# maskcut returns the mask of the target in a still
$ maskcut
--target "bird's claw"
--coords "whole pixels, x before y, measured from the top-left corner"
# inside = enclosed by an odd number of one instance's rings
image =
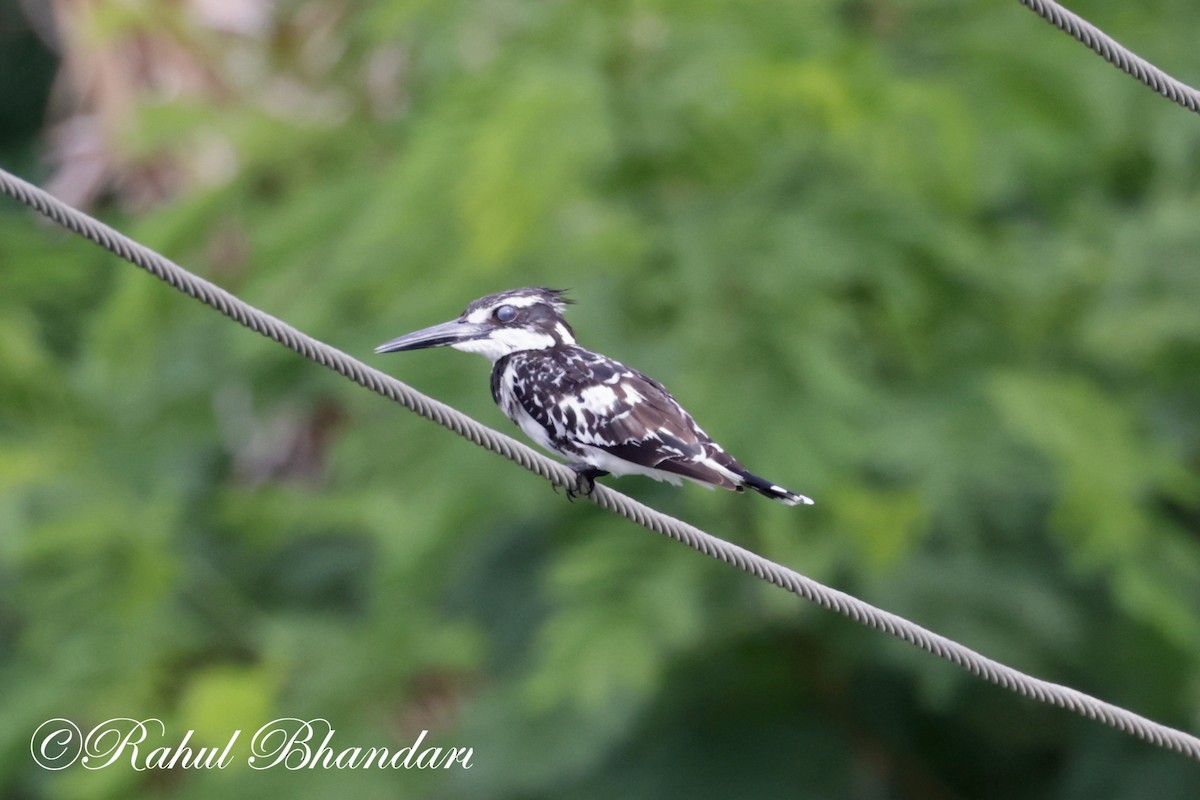
[[[574,485],[566,488],[565,492],[568,500],[572,502],[578,497],[589,497],[595,489],[595,479],[610,474],[605,471],[597,469],[585,463],[573,463],[568,465],[576,474]]]
[[[566,489],[566,494],[568,501],[573,502],[576,498],[590,496],[596,486],[594,480],[583,473],[577,473],[575,485]]]

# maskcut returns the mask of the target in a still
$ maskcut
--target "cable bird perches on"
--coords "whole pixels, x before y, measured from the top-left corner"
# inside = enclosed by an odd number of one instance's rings
[[[597,504],[649,529],[869,627],[881,630],[958,666],[994,684],[1098,721],[1200,762],[1200,738],[1149,719],[1076,690],[1027,675],[916,624],[814,580],[598,484],[587,497]],[[555,461],[331,347],[252,306],[30,184],[0,169],[0,191],[86,238],[255,331],[454,432],[527,468],[567,490],[576,486],[577,475],[570,467]]]

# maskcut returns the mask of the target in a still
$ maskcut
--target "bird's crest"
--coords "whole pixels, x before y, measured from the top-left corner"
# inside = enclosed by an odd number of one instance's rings
[[[565,296],[568,290],[543,287],[529,287],[509,290],[485,296],[471,302],[462,313],[464,318],[481,309],[489,309],[504,304],[523,307],[541,303],[548,305],[558,314],[564,313],[567,305],[574,302]]]

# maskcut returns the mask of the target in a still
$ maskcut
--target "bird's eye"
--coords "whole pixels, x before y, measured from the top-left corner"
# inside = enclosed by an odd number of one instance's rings
[[[503,305],[495,309],[494,316],[497,321],[503,323],[511,322],[517,316],[517,311],[512,305]]]

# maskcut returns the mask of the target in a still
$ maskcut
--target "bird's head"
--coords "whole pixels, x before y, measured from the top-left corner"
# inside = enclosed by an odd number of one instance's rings
[[[494,362],[514,352],[545,349],[575,343],[573,332],[562,316],[567,302],[563,290],[534,287],[506,291],[486,296],[471,302],[457,319],[412,332],[377,347],[375,353],[397,352],[443,346],[449,346],[461,351],[480,353]]]

